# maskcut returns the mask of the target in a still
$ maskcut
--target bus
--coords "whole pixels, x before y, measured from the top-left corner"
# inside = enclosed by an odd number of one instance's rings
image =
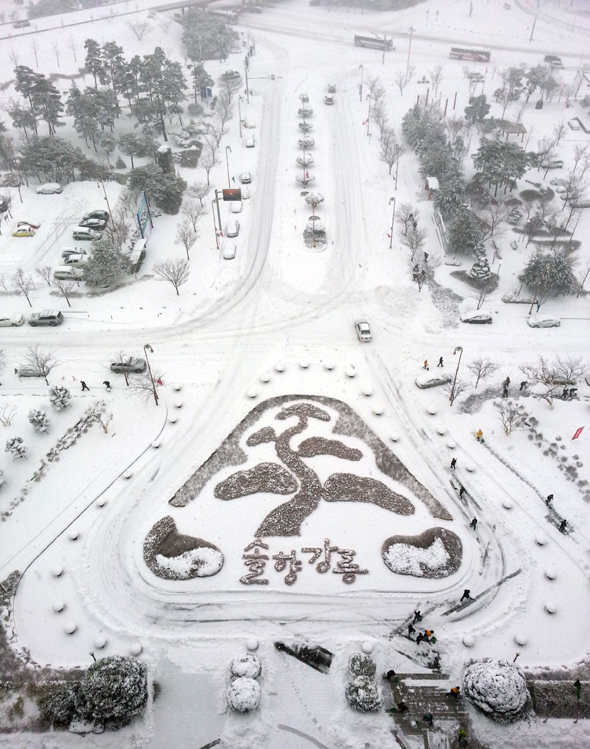
[[[355,46],[364,47],[389,51],[393,49],[393,40],[384,38],[374,37],[367,37],[355,35],[354,40]]]
[[[462,48],[452,47],[450,53],[450,57],[454,59],[468,60],[480,62],[490,62],[490,51],[488,50]]]

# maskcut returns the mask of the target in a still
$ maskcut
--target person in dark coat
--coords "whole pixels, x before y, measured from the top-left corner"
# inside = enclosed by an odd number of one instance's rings
[[[111,391],[111,387],[110,382],[105,380],[103,383],[105,385],[107,393]]]
[[[457,460],[454,456],[451,461],[450,466],[451,469],[455,469],[457,461]]]
[[[459,497],[462,498],[466,491],[463,485],[461,485],[459,491]]]
[[[420,610],[415,610],[414,615],[413,624],[422,620],[422,616]]]
[[[89,388],[85,382],[86,381],[81,380],[80,382],[82,387],[82,392],[87,391],[89,391]]]
[[[473,517],[473,518],[469,526],[475,530],[478,522],[476,517]]]
[[[441,356],[437,365],[437,367],[444,367],[443,361],[443,357]]]
[[[461,598],[460,601],[461,602],[464,600],[470,600],[471,598],[470,593],[470,589],[465,589]]]

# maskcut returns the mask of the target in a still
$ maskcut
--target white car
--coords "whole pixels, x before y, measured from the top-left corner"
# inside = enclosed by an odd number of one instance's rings
[[[62,263],[66,266],[73,266],[78,267],[83,265],[89,261],[90,257],[85,253],[83,254],[71,254],[64,258]]]
[[[63,187],[58,183],[46,183],[39,186],[36,190],[37,194],[48,194],[63,193]]]
[[[245,141],[246,148],[254,148],[256,144],[255,137],[254,135],[251,135],[246,138],[246,143]]]
[[[249,172],[242,172],[240,176],[240,180],[242,184],[250,184],[251,182],[251,173]]]
[[[243,205],[242,201],[232,201],[230,204],[230,212],[233,213],[241,213],[242,211]]]
[[[249,188],[246,186],[242,186],[241,189],[241,196],[242,200],[245,200],[250,199],[250,195]]]
[[[580,130],[581,126],[579,120],[575,118],[568,122],[570,129],[575,130],[575,131]]]
[[[560,327],[560,320],[552,315],[548,314],[539,314],[527,318],[527,322],[530,327],[535,328],[539,328]]]
[[[223,258],[226,260],[230,260],[236,258],[237,246],[234,244],[225,244],[223,251]]]
[[[421,375],[416,378],[415,383],[420,389],[425,389],[444,385],[452,380],[451,374],[446,374],[433,372]]]
[[[370,325],[365,319],[355,321],[355,327],[358,339],[362,342],[368,342],[372,340],[372,337]]]
[[[555,177],[557,178],[552,178],[550,181],[550,185],[554,186],[565,185],[567,184],[568,180],[564,178],[559,178]]]
[[[22,325],[24,321],[24,317],[23,314],[2,314],[0,317],[0,327],[16,327]]]
[[[492,318],[491,314],[485,312],[479,311],[472,311],[461,315],[461,321],[466,323],[477,324],[492,324]]]
[[[563,168],[564,164],[563,160],[559,159],[549,161],[545,161],[541,163],[541,168],[548,169],[554,169]]]

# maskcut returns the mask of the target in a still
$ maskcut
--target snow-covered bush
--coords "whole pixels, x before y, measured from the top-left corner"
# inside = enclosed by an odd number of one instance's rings
[[[493,719],[502,722],[512,722],[518,720],[524,713],[529,697],[524,674],[520,668],[513,663],[502,660],[485,659],[471,664],[466,669],[463,682],[464,693],[477,708]]]
[[[42,718],[55,727],[67,727],[75,716],[77,697],[79,687],[79,683],[50,683],[42,686],[37,700],[37,704]]]
[[[346,698],[351,707],[360,712],[373,712],[379,710],[383,704],[382,691],[374,679],[366,676],[357,676],[354,680],[347,685],[345,691]]]
[[[376,663],[370,656],[363,653],[355,653],[349,657],[348,670],[353,677],[362,676],[374,678],[376,673]]]
[[[251,653],[248,653],[240,657],[233,659],[230,665],[230,677],[233,681],[237,678],[246,677],[251,679],[255,679],[259,677],[261,673],[262,667],[260,659],[255,655]]]
[[[51,404],[56,411],[60,411],[66,408],[70,405],[71,395],[70,391],[66,388],[58,385],[50,388],[49,392],[49,396]]]
[[[13,454],[14,459],[26,457],[27,447],[23,443],[23,439],[19,437],[14,437],[7,440],[5,448],[5,451]]]
[[[113,656],[99,660],[90,666],[80,686],[77,701],[77,716],[97,724],[108,724],[112,727],[118,727],[128,724],[135,715],[141,712],[147,701],[148,696],[147,677],[147,669],[146,664],[131,657]]]
[[[28,418],[35,432],[47,432],[51,421],[45,412],[41,410],[33,410],[28,413]]]
[[[231,709],[235,711],[245,713],[257,709],[260,701],[260,686],[255,679],[246,677],[235,678],[227,693],[227,700]]]

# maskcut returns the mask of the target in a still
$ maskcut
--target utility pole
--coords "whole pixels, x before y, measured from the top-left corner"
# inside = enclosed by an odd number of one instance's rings
[[[531,33],[529,41],[532,42],[533,40],[533,36],[537,20],[538,16],[536,16],[533,22]]]
[[[248,65],[245,65],[245,75],[246,89],[246,93],[247,101],[249,104],[249,92],[248,73]]]
[[[153,349],[150,344],[145,344],[143,348],[147,363],[149,376],[151,381],[156,406],[158,406],[158,399],[155,382],[154,381],[149,360],[147,353],[148,349],[153,354]]]
[[[231,152],[231,148],[228,144],[225,149],[226,157],[227,176],[228,180],[228,188],[231,189],[230,173],[229,169],[229,165],[228,152]]]
[[[457,378],[462,356],[463,350],[463,346],[458,346],[453,350],[453,355],[456,355],[457,351],[460,351],[459,358],[452,386],[450,396],[450,400],[451,406],[454,399],[454,395]]]
[[[364,69],[362,64],[358,66],[361,71],[361,82],[359,92],[360,101],[362,102],[363,94],[363,89]]]
[[[409,77],[409,73],[410,59],[412,40],[413,32],[415,31],[414,27],[411,26],[409,30],[410,32],[410,37],[409,44],[407,61],[406,78],[406,82],[408,81]]]
[[[218,232],[216,223],[215,218],[215,208],[214,206],[215,200],[211,200],[212,208],[212,212],[214,227],[215,238],[217,250],[219,251],[219,245]]]
[[[396,166],[395,185],[394,190],[397,191],[398,178],[399,160],[399,146],[398,148],[398,153],[396,161]]]
[[[218,191],[219,190],[215,189],[215,199],[217,210],[218,220],[219,230],[220,234],[222,230],[222,225],[220,213],[219,202]]]
[[[371,101],[371,97],[372,95],[370,91],[368,98],[369,103],[367,121],[367,135],[370,136],[370,117]]]
[[[239,133],[241,139],[242,137],[242,125],[241,106],[241,102],[242,98],[241,95],[238,95],[238,99],[239,119]]]
[[[393,234],[394,228],[395,213],[396,207],[396,199],[395,197],[391,197],[389,201],[389,205],[393,202],[393,207],[392,222],[391,226],[390,243],[390,249],[392,249]]]

